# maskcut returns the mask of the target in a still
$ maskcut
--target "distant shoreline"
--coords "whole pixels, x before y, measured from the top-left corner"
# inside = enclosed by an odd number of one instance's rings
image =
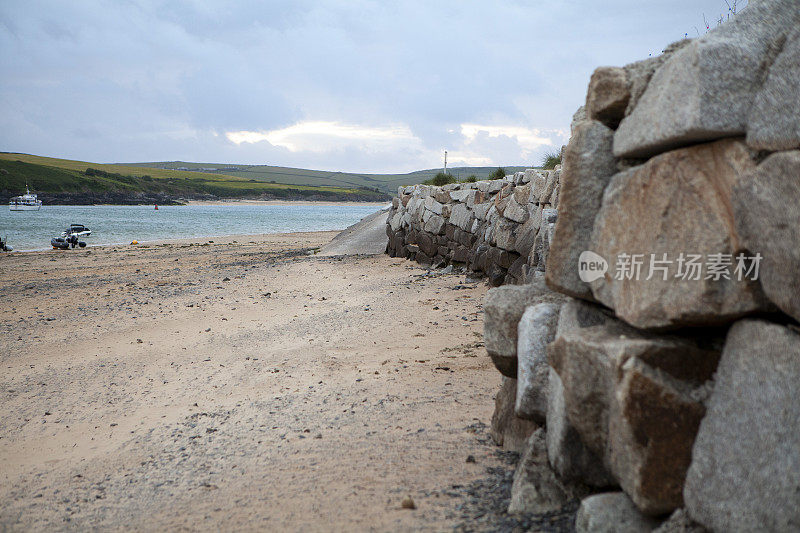
[[[379,209],[390,206],[391,201],[354,201],[314,200],[271,200],[224,199],[220,200],[185,200],[179,203],[163,203],[157,202],[133,204],[102,203],[88,204],[43,204],[41,208],[54,207],[133,207],[152,206],[156,205],[166,207],[209,206],[331,206],[374,206]]]
[[[217,235],[207,235],[207,236],[149,240],[138,241],[137,245],[122,242],[95,244],[87,243],[86,247],[67,250],[55,250],[49,247],[25,250],[14,250],[10,252],[0,252],[0,256],[4,254],[61,253],[84,253],[90,250],[117,248],[141,249],[142,247],[163,246],[192,245],[196,246],[208,244],[217,244],[221,245],[240,244],[236,241],[247,239],[255,243],[260,244],[277,236],[285,238],[293,236],[306,236],[311,237],[328,236],[332,238],[340,233],[343,229],[336,230],[280,232],[249,234]]]
[[[243,205],[258,206],[262,205],[269,206],[348,206],[375,206],[379,208],[387,206],[391,203],[387,201],[376,202],[342,201],[318,200],[320,201],[308,200],[268,200],[226,199],[224,200],[190,200],[185,202],[184,206],[232,206]]]

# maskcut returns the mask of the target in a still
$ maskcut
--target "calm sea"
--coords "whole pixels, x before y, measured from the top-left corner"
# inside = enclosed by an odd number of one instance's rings
[[[313,231],[341,230],[379,209],[374,205],[241,205],[227,206],[205,205],[183,206],[159,206],[158,211],[152,206],[44,206],[37,212],[11,212],[6,205],[0,205],[0,236],[7,236],[10,246],[19,251],[50,249],[50,238],[60,235],[71,223],[83,224],[92,230],[92,236],[82,238],[89,246],[103,244],[125,244],[135,239],[141,242],[169,239],[208,237],[243,234],[256,234]]]

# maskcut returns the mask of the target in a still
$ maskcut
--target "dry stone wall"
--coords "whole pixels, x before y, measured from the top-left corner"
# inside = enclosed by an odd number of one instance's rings
[[[422,185],[400,187],[387,219],[388,253],[394,257],[406,257],[427,265],[440,266],[451,264],[462,266],[487,275],[490,283],[496,286],[505,283],[524,283],[534,278],[536,272],[543,273],[547,259],[549,244],[555,224],[560,186],[560,169],[546,171],[529,169],[503,179],[446,185],[441,187]]]
[[[504,376],[493,425],[504,430],[500,441],[520,446],[523,457],[515,475],[510,512],[543,512],[593,492],[604,495],[584,497],[576,525],[577,531],[800,531],[800,401],[796,392],[800,377],[800,122],[797,101],[800,91],[800,12],[796,0],[752,0],[742,13],[704,37],[671,45],[662,56],[623,67],[602,67],[591,77],[585,106],[576,113],[559,180],[559,206],[543,280],[535,276],[520,284],[490,290],[485,301],[485,344],[494,364]],[[510,223],[500,212],[492,227]],[[497,233],[481,242],[498,247]],[[408,245],[398,239],[395,250]]]
[[[578,531],[744,532],[800,530],[800,262],[800,11],[797,0],[751,0],[744,11],[703,37],[674,43],[660,56],[626,66],[598,68],[590,79],[585,105],[575,114],[561,172],[526,171],[507,180],[437,187],[401,187],[388,220],[388,252],[430,265],[459,264],[486,273],[492,285],[509,284],[488,291],[484,305],[484,340],[489,357],[503,377],[491,426],[497,444],[523,454],[514,478],[509,512],[546,512],[583,497],[576,525]]]

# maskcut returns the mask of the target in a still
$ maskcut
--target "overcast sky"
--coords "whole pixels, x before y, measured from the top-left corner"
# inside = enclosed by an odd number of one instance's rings
[[[263,164],[361,172],[402,172],[439,166],[446,148],[452,165],[531,165],[566,142],[571,116],[584,99],[589,76],[597,65],[621,65],[659,53],[668,43],[703,30],[703,13],[710,22],[728,10],[724,0],[596,0],[367,1],[363,0],[219,1],[132,0],[72,1],[1,0],[0,15],[0,150],[102,162],[174,160]]]

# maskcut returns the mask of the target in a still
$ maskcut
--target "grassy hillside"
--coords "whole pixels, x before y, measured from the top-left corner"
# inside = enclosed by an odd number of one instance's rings
[[[120,199],[126,198],[123,203],[149,203],[155,199],[164,203],[166,198],[266,198],[380,201],[388,199],[384,193],[357,187],[315,186],[275,183],[219,173],[208,173],[168,170],[128,165],[113,165],[49,158],[24,154],[0,153],[0,195],[4,199],[24,192],[26,183],[43,199],[63,203],[61,200],[83,203],[94,203],[108,201],[115,203]]]
[[[338,200],[383,200],[396,192],[398,186],[420,183],[433,178],[441,169],[431,169],[402,174],[368,174],[324,171],[261,165],[247,165],[212,163],[195,163],[176,161],[121,164],[105,164],[44,157],[26,154],[0,152],[0,195],[4,199],[23,192],[26,183],[45,200],[57,203],[73,202],[88,203],[110,202],[117,203],[127,196],[126,203],[146,203],[181,198],[268,198]],[[486,179],[497,167],[458,167],[447,170],[461,181],[473,175],[478,179]],[[505,167],[508,174],[521,170],[526,167]]]
[[[195,163],[175,161],[171,162],[157,162],[135,163],[127,165],[105,165],[120,168],[144,167],[160,171],[182,168],[198,171],[206,175],[226,175],[265,182],[297,185],[347,187],[357,188],[361,187],[374,188],[390,194],[395,193],[398,186],[420,183],[434,177],[441,169],[431,169],[402,174],[367,174],[323,171],[261,165],[245,165],[214,163]],[[458,178],[463,179],[474,174],[477,179],[486,179],[497,167],[455,167],[447,170]],[[505,167],[508,174],[522,170],[528,167]]]

